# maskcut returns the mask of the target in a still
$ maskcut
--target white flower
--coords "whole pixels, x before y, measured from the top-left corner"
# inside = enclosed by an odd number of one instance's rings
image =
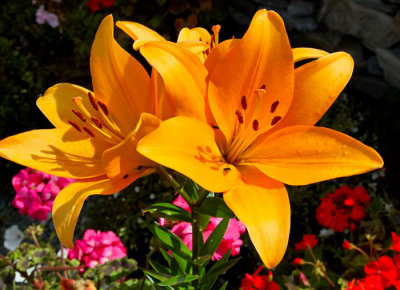
[[[26,281],[27,280],[23,277],[21,275],[19,272],[15,272],[15,276],[14,281],[18,283],[25,283]],[[26,272],[29,276],[32,273],[35,268],[36,267],[31,267],[27,269],[26,268]]]
[[[4,241],[4,247],[9,250],[12,251],[13,251],[19,246],[22,241],[24,237],[24,233],[19,229],[17,225],[13,225],[5,230]]]
[[[331,229],[324,228],[320,230],[319,237],[324,238],[330,236],[334,234],[334,231]]]

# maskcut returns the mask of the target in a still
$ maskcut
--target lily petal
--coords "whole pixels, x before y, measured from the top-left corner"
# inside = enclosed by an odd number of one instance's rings
[[[215,47],[212,49],[204,64],[208,71],[210,75],[211,74],[216,64],[227,55],[230,50],[237,44],[239,43],[240,39],[229,39],[220,43]]]
[[[178,43],[186,41],[190,41],[195,40],[201,41],[204,43],[211,43],[211,36],[209,32],[205,29],[200,27],[198,27],[191,29],[185,27],[180,30],[177,41]]]
[[[173,169],[187,176],[209,191],[220,192],[224,191],[235,185],[239,178],[239,173],[235,167],[226,163],[214,140],[214,133],[212,128],[199,120],[186,117],[176,117],[167,120],[161,123],[158,129],[143,138],[138,144],[137,148],[138,152],[150,159],[160,164]]]
[[[0,156],[17,163],[54,175],[69,178],[87,178],[102,175],[104,174],[104,169],[101,163],[101,154],[111,145],[96,138],[83,138],[82,134],[69,127],[62,128],[37,130],[21,133],[7,138],[0,141]]]
[[[243,182],[223,194],[226,203],[239,219],[239,220],[245,224],[252,242],[267,268],[273,268],[279,264],[283,257],[287,247],[290,229],[290,205],[287,192],[284,185],[282,183],[266,178],[258,184],[247,184]],[[258,178],[260,181],[263,179],[260,175]]]
[[[278,131],[270,135],[263,136],[247,151],[240,164],[253,165],[270,177],[290,185],[304,185],[330,179],[363,173],[383,166],[383,161],[379,154],[373,149],[354,139],[347,135],[327,128],[297,125],[285,128]]]
[[[81,97],[83,105],[92,115],[94,110],[91,105],[89,100],[88,95],[89,90],[77,85],[66,83],[61,83],[53,86],[49,88],[45,91],[44,95],[38,98],[36,103],[39,108],[42,112],[53,125],[56,127],[72,126],[67,122],[70,120],[74,121],[77,117],[72,110],[74,108],[73,97]]]
[[[319,58],[323,56],[328,55],[329,53],[319,49],[309,48],[305,47],[302,47],[298,48],[293,48],[292,50],[294,62],[296,62],[307,59],[315,58]]]
[[[349,54],[342,52],[337,52],[322,57],[314,61],[308,63],[300,67],[295,70],[295,87],[293,100],[288,112],[282,121],[275,126],[272,130],[278,130],[281,128],[296,125],[313,125],[318,122],[333,103],[349,81],[353,71],[354,63],[352,58]]]
[[[209,78],[208,94],[210,106],[216,121],[226,138],[229,145],[235,132],[237,120],[236,111],[240,109],[241,100],[244,96],[247,100],[248,107],[244,114],[250,113],[244,122],[245,127],[251,127],[255,117],[260,125],[258,130],[259,134],[270,129],[275,124],[272,120],[277,117],[283,118],[290,106],[293,94],[294,74],[293,56],[283,22],[279,15],[272,11],[260,10],[255,14],[248,30],[238,44],[233,47],[226,56],[216,64]],[[271,114],[271,105],[279,101],[279,106],[275,107]],[[261,88],[265,89],[260,98],[256,92]],[[255,111],[262,112],[262,114],[254,114]]]
[[[165,41],[165,38],[163,37],[155,31],[141,24],[135,22],[125,21],[118,21],[117,20],[116,25],[118,27],[131,37],[135,41],[134,48],[136,50],[140,48],[136,43],[139,39],[142,45],[150,41]]]
[[[92,46],[90,61],[90,66],[95,97],[107,105],[112,116],[111,116],[125,134],[129,133],[135,125],[142,112],[151,112],[153,105],[153,98],[150,78],[146,71],[140,63],[128,53],[120,47],[113,37],[113,32],[114,28],[112,15],[108,15],[101,23]]]
[[[163,79],[165,84],[165,89],[168,97],[173,99],[169,100],[175,110],[174,116],[188,116],[206,121],[205,110],[205,90],[206,84],[205,80],[207,73],[206,69],[197,57],[187,50],[174,43],[165,41],[161,42],[152,41],[146,44],[141,47],[140,52],[155,69],[159,72]]]
[[[54,225],[58,236],[62,244],[71,249],[74,247],[73,240],[73,236],[77,221],[84,202],[86,198],[92,195],[108,195],[113,194],[123,189],[140,177],[149,173],[146,170],[139,173],[131,174],[125,178],[114,180],[109,180],[104,176],[96,178],[84,180],[80,180],[72,183],[61,191],[57,196],[54,202],[52,213]]]

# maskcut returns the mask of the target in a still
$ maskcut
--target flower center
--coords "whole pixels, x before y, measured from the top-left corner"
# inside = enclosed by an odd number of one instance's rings
[[[111,117],[107,107],[104,103],[95,99],[94,93],[89,91],[88,94],[90,105],[85,106],[81,96],[71,98],[76,107],[72,109],[72,113],[76,116],[75,120],[68,120],[68,123],[79,132],[86,132],[90,137],[94,138],[98,136],[112,143],[119,143],[124,139],[121,131]]]

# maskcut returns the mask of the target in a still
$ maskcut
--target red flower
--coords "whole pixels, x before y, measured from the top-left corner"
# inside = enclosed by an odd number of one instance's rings
[[[391,258],[387,256],[381,256],[378,261],[374,261],[370,262],[365,266],[364,270],[367,275],[364,279],[364,281],[371,285],[370,281],[376,281],[380,280],[384,288],[391,286],[389,285],[393,284],[397,279],[398,271]]]
[[[296,266],[303,264],[303,259],[296,257],[298,258],[293,259],[292,263],[295,267]]]
[[[315,235],[309,234],[304,234],[303,236],[303,240],[300,242],[295,244],[295,249],[298,250],[306,250],[309,245],[311,249],[312,248],[316,245],[318,244],[318,240]]]
[[[361,221],[366,216],[365,209],[371,199],[364,187],[356,186],[352,189],[348,186],[343,186],[338,188],[337,188],[333,194],[329,194],[325,197],[321,199],[321,203],[316,212],[316,218],[318,223],[334,230],[338,232],[342,232],[346,229],[355,230],[355,222]]]
[[[247,273],[246,273],[244,278],[241,280],[241,284],[240,289],[243,290],[256,290],[254,289],[263,290],[279,290],[280,288],[278,284],[273,281],[272,280],[272,272],[269,272],[269,275],[259,275],[259,272],[265,267],[261,266],[251,275]]]
[[[103,7],[107,8],[111,7],[114,3],[114,0],[101,0],[101,3]]]
[[[100,9],[99,3],[100,5],[100,0],[90,0],[87,5],[88,5],[88,6],[94,14],[96,12]]]
[[[395,233],[393,232],[391,233],[392,237],[392,249],[395,251],[400,252],[400,236],[399,236]]]
[[[347,250],[348,250],[352,249],[352,245],[349,241],[345,240],[342,245],[343,248]]]

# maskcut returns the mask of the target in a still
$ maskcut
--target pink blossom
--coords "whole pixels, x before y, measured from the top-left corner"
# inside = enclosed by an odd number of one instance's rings
[[[53,28],[57,27],[59,24],[59,20],[57,15],[53,13],[49,12],[45,10],[44,5],[40,5],[37,11],[36,12],[36,22],[41,25],[45,23],[46,22]]]
[[[81,265],[85,265],[87,267],[93,267],[99,264],[103,264],[107,261],[125,257],[126,255],[126,250],[124,246],[121,242],[118,236],[117,236],[111,231],[106,232],[96,231],[89,229],[84,233],[83,239],[75,241],[75,248],[66,250],[68,254],[68,259],[76,259],[80,261]]]
[[[247,230],[244,224],[236,219],[230,219],[227,229],[221,242],[215,253],[214,253],[211,260],[217,260],[221,259],[223,255],[232,249],[231,255],[233,256],[238,255],[240,251],[240,246],[244,243],[239,237]],[[172,227],[171,232],[181,238],[185,245],[187,245],[190,250],[192,250],[192,227],[190,223],[186,222],[179,222]],[[222,218],[211,217],[208,225],[203,231],[203,239],[206,241],[216,227],[222,220]],[[184,199],[179,195],[172,203],[190,212],[190,208]],[[164,226],[171,224],[166,220],[160,219],[160,224]]]
[[[16,192],[12,205],[17,208],[20,214],[28,214],[32,219],[47,220],[52,208],[53,203],[56,196],[64,187],[70,184],[74,180],[54,176],[28,168],[22,170],[12,178],[12,184]]]

